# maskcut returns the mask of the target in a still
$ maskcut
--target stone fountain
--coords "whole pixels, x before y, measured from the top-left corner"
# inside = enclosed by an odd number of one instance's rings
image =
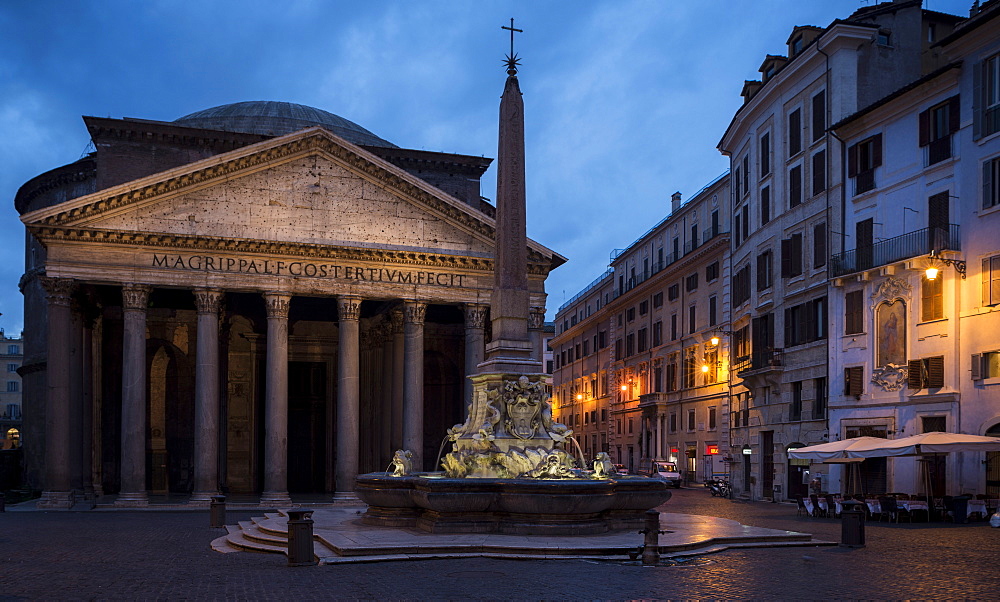
[[[448,430],[453,449],[442,459],[443,472],[411,474],[406,451],[396,452],[394,471],[357,476],[356,493],[369,507],[362,519],[365,524],[389,526],[415,526],[426,531],[440,533],[496,532],[518,534],[589,534],[642,527],[644,512],[670,499],[666,481],[635,476],[618,476],[606,470],[607,458],[599,458],[595,471],[588,471],[572,457],[572,430],[552,419],[551,402],[539,358],[533,358],[528,329],[529,302],[525,202],[523,103],[516,74],[518,61],[512,50],[507,59],[507,78],[500,108],[494,286],[490,307],[493,338],[486,348],[486,360],[478,366],[478,373],[468,376],[474,383],[466,421]]]

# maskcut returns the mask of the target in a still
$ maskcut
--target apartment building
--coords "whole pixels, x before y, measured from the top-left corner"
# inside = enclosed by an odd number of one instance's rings
[[[844,207],[836,243],[842,250],[831,257],[829,358],[831,379],[830,430],[835,437],[873,436],[890,438],[934,431],[1000,436],[1000,236],[1000,195],[997,191],[1000,163],[1000,2],[984,5],[949,35],[938,37],[934,22],[926,23],[926,37],[941,66],[835,124],[831,131],[843,142],[846,177],[841,192]],[[922,491],[929,485],[935,496],[966,492],[1000,495],[1000,453],[966,453],[913,458],[867,458],[859,472],[865,492]]]
[[[785,498],[804,493],[808,478],[827,473],[826,467],[787,458],[787,450],[828,441],[829,368],[829,254],[840,252],[846,235],[840,231],[844,180],[849,167],[842,143],[828,127],[919,78],[938,61],[926,33],[932,28],[939,37],[950,33],[959,17],[923,10],[918,0],[902,0],[865,7],[825,28],[796,26],[786,42],[787,55],[767,55],[759,68],[761,79],[744,82],[742,104],[719,144],[720,151],[731,159],[731,211],[732,312],[731,345],[735,372],[730,429],[731,444],[741,460],[733,472],[736,490],[753,498]],[[869,167],[883,160],[874,145],[856,159]]]
[[[4,383],[0,389],[0,450],[18,449],[22,441],[21,426],[22,422],[21,389],[21,377],[18,371],[22,364],[24,351],[23,342],[23,336],[9,336],[0,330],[0,366],[3,366],[4,376]]]

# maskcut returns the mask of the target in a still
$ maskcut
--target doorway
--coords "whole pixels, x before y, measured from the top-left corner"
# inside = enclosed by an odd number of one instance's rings
[[[325,491],[325,478],[327,465],[326,452],[327,371],[325,362],[293,362],[288,363],[288,438],[287,449],[288,471],[288,488],[290,493],[321,493]]]

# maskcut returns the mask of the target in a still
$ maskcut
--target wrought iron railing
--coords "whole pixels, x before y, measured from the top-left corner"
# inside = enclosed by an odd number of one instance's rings
[[[593,290],[602,284],[605,280],[613,275],[613,268],[608,268],[602,275],[597,278],[589,285],[570,299],[561,305],[557,311],[557,313],[562,311]]]
[[[869,246],[865,246],[834,255],[831,260],[831,275],[837,277],[927,254],[932,251],[951,250],[956,251],[960,250],[959,224],[949,224],[942,227],[926,228],[881,241]]]
[[[783,349],[767,348],[754,350],[748,358],[738,358],[735,367],[737,374],[741,372],[760,369],[783,366]]]

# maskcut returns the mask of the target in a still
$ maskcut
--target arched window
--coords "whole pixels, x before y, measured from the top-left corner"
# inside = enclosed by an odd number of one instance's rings
[[[6,437],[10,442],[11,447],[16,448],[20,446],[20,434],[18,429],[14,428],[10,428],[6,433]]]

